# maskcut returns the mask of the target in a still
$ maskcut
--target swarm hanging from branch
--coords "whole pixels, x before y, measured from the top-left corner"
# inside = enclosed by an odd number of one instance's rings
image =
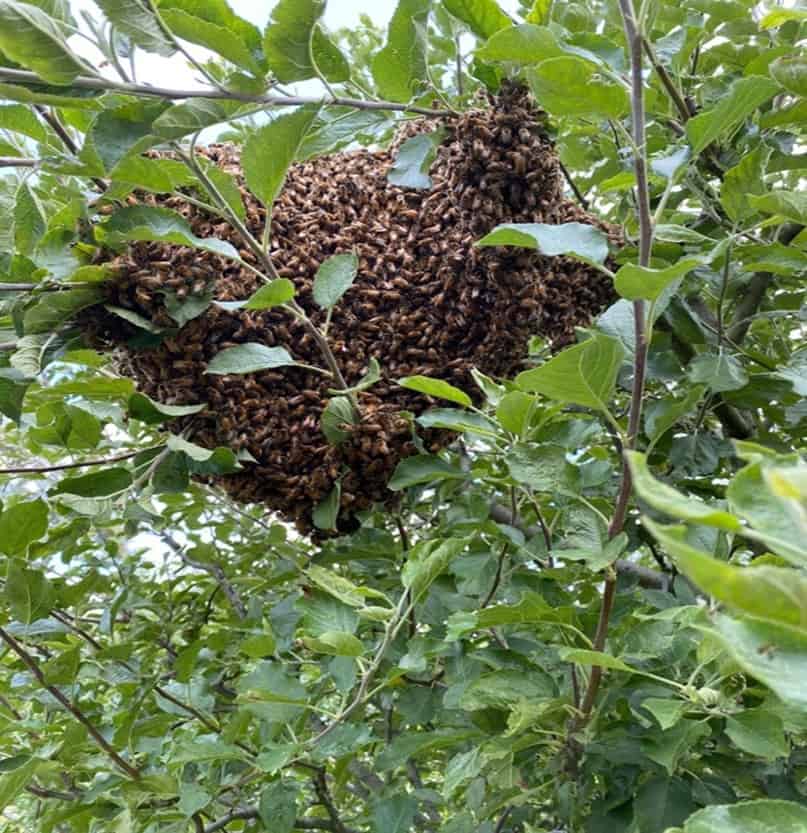
[[[400,377],[420,374],[443,379],[475,396],[471,368],[499,378],[509,376],[523,362],[529,337],[539,333],[556,347],[572,341],[575,326],[587,324],[613,297],[609,278],[578,261],[514,248],[474,248],[474,243],[501,222],[576,223],[598,225],[618,246],[621,236],[565,197],[558,159],[529,96],[519,87],[506,87],[490,107],[445,120],[445,135],[430,171],[431,189],[410,189],[391,185],[386,177],[403,138],[435,127],[426,121],[408,123],[388,151],[343,152],[293,165],[272,213],[271,257],[280,275],[294,281],[298,302],[317,324],[325,319],[311,297],[317,267],[331,255],[355,252],[359,259],[358,278],[334,311],[327,338],[348,385],[357,383],[374,357],[381,366],[383,379],[358,395],[360,418],[340,445],[329,444],[319,425],[334,380],[304,368],[286,367],[244,375],[206,375],[207,363],[222,349],[249,342],[285,347],[299,363],[322,366],[322,355],[308,332],[284,310],[228,310],[214,304],[158,345],[145,348],[128,343],[137,330],[97,306],[83,320],[94,341],[115,347],[119,365],[153,400],[173,404],[207,403],[204,412],[173,422],[172,430],[188,432],[195,443],[211,448],[223,445],[247,451],[256,459],[241,472],[220,478],[220,485],[238,501],[263,503],[303,529],[311,529],[312,510],[341,482],[341,519],[393,497],[386,486],[399,460],[417,452],[412,424],[401,412],[421,413],[435,403],[395,384]],[[135,312],[160,326],[175,326],[164,305],[166,290],[182,298],[211,292],[217,301],[246,300],[260,285],[253,272],[214,254],[162,243],[136,243],[111,262],[117,277],[107,285],[107,303]],[[181,212],[198,237],[213,236],[233,243],[247,262],[256,262],[232,226],[178,197],[141,198]],[[232,145],[213,145],[201,151],[208,160],[240,178],[239,153]],[[263,233],[265,210],[242,185],[248,228],[259,239]],[[452,440],[448,431],[421,432],[426,449],[436,451]]]

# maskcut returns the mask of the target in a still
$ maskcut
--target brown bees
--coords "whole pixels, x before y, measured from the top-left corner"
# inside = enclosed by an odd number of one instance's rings
[[[446,135],[430,170],[431,190],[404,189],[391,185],[386,177],[398,148],[408,138],[436,127],[425,120],[404,122],[389,151],[336,153],[293,165],[272,211],[271,254],[278,273],[294,282],[297,302],[319,327],[325,316],[312,299],[312,284],[319,265],[333,254],[356,252],[360,259],[359,277],[334,310],[327,339],[348,386],[360,382],[372,357],[381,367],[381,380],[359,393],[357,421],[342,424],[344,438],[337,444],[327,441],[321,423],[335,381],[321,372],[325,361],[314,337],[282,307],[254,312],[212,304],[178,330],[165,305],[168,293],[187,302],[212,296],[218,301],[246,300],[260,285],[253,271],[213,254],[164,243],[136,243],[121,255],[101,251],[98,258],[114,267],[115,278],[106,285],[107,304],[128,309],[171,331],[161,342],[144,346],[134,326],[99,306],[81,313],[81,325],[94,344],[114,348],[120,371],[133,378],[143,392],[167,404],[207,404],[205,411],[172,421],[169,428],[208,448],[227,445],[246,453],[242,471],[215,479],[238,502],[261,502],[305,531],[312,529],[312,510],[341,483],[341,523],[375,504],[395,501],[386,485],[400,460],[417,452],[410,421],[401,412],[420,413],[438,403],[395,384],[400,377],[421,373],[457,385],[478,402],[481,395],[470,373],[474,367],[493,377],[506,377],[521,367],[530,336],[537,330],[556,347],[572,340],[576,326],[586,323],[613,298],[612,283],[599,272],[579,262],[521,249],[475,247],[475,242],[499,223],[560,223],[574,221],[600,225],[619,246],[620,233],[601,224],[563,196],[563,181],[554,149],[543,133],[540,113],[524,88],[507,84],[489,106],[445,120]],[[218,352],[247,342],[285,348],[300,364],[245,375],[215,376],[204,371]],[[180,196],[137,194],[136,200],[182,212],[197,236],[214,236],[234,244],[246,262],[258,265],[236,230]],[[251,233],[261,238],[266,211],[244,186],[237,147],[215,144],[198,152],[237,179]],[[420,431],[423,447],[438,451],[454,438],[450,431]]]

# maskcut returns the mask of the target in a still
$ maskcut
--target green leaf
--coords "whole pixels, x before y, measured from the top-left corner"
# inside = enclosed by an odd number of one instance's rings
[[[320,419],[321,430],[329,442],[334,445],[338,445],[350,437],[352,432],[342,429],[342,425],[354,425],[356,420],[351,401],[345,396],[337,396],[330,399],[324,410]]]
[[[208,251],[225,257],[238,259],[238,252],[230,243],[213,238],[199,238],[194,235],[188,222],[180,215],[168,209],[143,205],[135,205],[119,209],[104,223],[96,227],[96,232],[103,240],[113,246],[119,246],[131,241],[150,241],[172,243]]]
[[[157,325],[137,313],[124,308],[111,305],[104,305],[104,308],[108,311],[127,321],[140,329],[153,334],[159,334],[164,332],[164,328]]]
[[[557,445],[537,445],[525,443],[516,443],[506,452],[505,461],[511,475],[516,482],[528,486],[532,491],[556,493],[566,485],[566,475],[567,463],[565,450]]]
[[[445,132],[441,129],[427,133],[423,133],[406,140],[401,146],[394,162],[387,174],[387,178],[390,183],[401,188],[428,189],[432,187],[432,181],[428,173],[437,153],[437,149],[445,136]]]
[[[414,796],[405,794],[396,794],[376,801],[373,811],[372,824],[372,833],[408,833],[414,821],[418,806],[417,800]]]
[[[99,302],[103,296],[103,292],[99,286],[89,286],[85,288],[81,288],[43,294],[37,301],[35,305],[26,310],[23,319],[24,330],[28,334],[50,333],[72,317],[81,310]]]
[[[681,830],[672,830],[668,833],[807,833],[807,807],[789,801],[771,800],[755,800],[726,805],[713,805],[700,810],[689,817]]]
[[[101,470],[84,475],[63,478],[52,490],[52,494],[69,494],[84,497],[108,497],[125,491],[132,483],[131,473],[126,468],[114,467]]]
[[[110,172],[110,178],[114,181],[124,182],[142,189],[158,193],[169,193],[173,190],[193,184],[195,180],[194,175],[190,172],[185,164],[177,160],[165,159],[154,159],[136,155],[122,158]]]
[[[243,102],[212,99],[195,98],[170,107],[154,120],[152,127],[152,133],[164,139],[177,139],[219,123],[228,121],[236,115],[238,111],[246,106]]]
[[[280,82],[289,83],[314,78],[317,74],[311,59],[312,40],[315,36],[315,29],[325,9],[325,0],[280,0],[274,8],[264,38],[264,51],[269,68]],[[337,48],[320,32],[320,38],[326,38],[327,46],[320,41],[315,57],[318,67],[322,56],[326,64],[334,60],[332,53]],[[325,71],[325,66],[321,66],[321,70]]]
[[[315,526],[319,529],[330,531],[335,531],[340,509],[341,491],[341,482],[337,480],[333,487],[329,493],[314,509],[312,517]]]
[[[749,76],[736,80],[716,106],[691,118],[686,125],[687,136],[695,154],[699,153],[710,144],[730,134],[761,105],[774,96],[780,89],[778,84],[771,80],[762,76]]]
[[[607,404],[614,390],[617,374],[624,355],[623,348],[617,340],[607,336],[597,334],[584,342],[564,350],[537,368],[520,373],[516,378],[516,383],[522,391],[539,393],[558,401],[592,408],[596,410],[607,411]]]
[[[695,386],[688,389],[684,398],[679,400],[667,399],[649,403],[645,411],[645,431],[653,445],[685,415],[690,414],[703,396],[705,390],[705,386]]]
[[[45,762],[36,758],[27,758],[23,763],[8,771],[4,771],[0,778],[0,812],[13,803],[26,787]]]
[[[481,247],[492,246],[516,246],[538,250],[543,254],[551,256],[563,255],[576,256],[595,263],[603,263],[608,255],[608,242],[605,233],[591,225],[575,222],[556,225],[536,223],[508,224],[499,225],[494,230],[474,244]]]
[[[135,155],[146,150],[157,142],[151,134],[153,120],[160,115],[166,106],[163,102],[135,102],[103,110],[95,117],[86,136],[79,158],[96,174],[103,175],[110,171],[129,153]]]
[[[311,51],[314,63],[324,77],[332,83],[341,83],[349,80],[351,76],[350,63],[339,48],[324,30],[321,24],[317,24],[314,28],[311,41]]]
[[[761,195],[749,195],[748,200],[752,207],[764,213],[777,214],[799,223],[807,223],[807,193],[800,191],[777,190]]]
[[[435,548],[432,541],[412,549],[401,574],[401,579],[404,586],[410,590],[413,601],[417,601],[426,591],[436,579],[440,575],[447,569],[452,560],[465,550],[470,542],[470,538],[448,538],[440,541]]]
[[[0,367],[0,413],[17,423],[21,420],[22,408],[26,392],[31,382],[23,373],[13,367],[4,368]]]
[[[110,22],[114,24],[117,30],[125,35],[136,45],[148,52],[153,52],[168,58],[176,52],[176,48],[162,30],[156,17],[142,0],[98,0],[97,4]]]
[[[244,305],[244,309],[255,310],[266,310],[287,303],[295,297],[295,287],[292,281],[285,278],[278,278],[265,285],[260,287],[247,301]]]
[[[512,22],[508,15],[504,13],[495,0],[443,0],[444,7],[453,15],[467,25],[472,32],[480,38],[487,39],[500,30],[511,26]]]
[[[518,603],[512,605],[500,604],[489,607],[474,613],[460,612],[449,617],[446,640],[453,641],[470,631],[508,625],[527,625],[557,622],[558,616],[553,607],[538,594],[527,590]]]
[[[180,328],[201,315],[209,308],[212,302],[212,290],[199,295],[189,295],[180,300],[174,292],[168,290],[163,293],[166,311]]]
[[[284,347],[271,347],[258,343],[247,343],[219,351],[208,364],[206,373],[219,375],[236,374],[244,374],[281,367],[296,365],[295,361]]]
[[[87,71],[86,66],[76,59],[74,50],[68,44],[59,25],[40,8],[34,5],[14,0],[0,0],[0,49],[6,57],[37,73],[44,80],[58,85],[67,84],[79,75]]]
[[[0,552],[13,556],[24,555],[30,543],[43,537],[47,531],[48,525],[48,508],[46,503],[40,499],[18,503],[5,508],[0,515]]]
[[[436,398],[444,399],[466,407],[472,407],[472,400],[466,393],[445,381],[424,376],[418,375],[399,379],[398,384],[402,387]]]
[[[20,104],[0,105],[0,128],[27,136],[37,142],[44,143],[48,140],[48,132],[32,110]]]
[[[739,620],[723,615],[718,615],[715,619],[715,627],[708,632],[717,638],[728,653],[745,671],[765,684],[782,700],[803,709],[807,708],[807,688],[803,685],[807,674],[807,635],[801,630],[784,625],[759,620],[746,616]]]
[[[264,205],[269,213],[283,186],[288,168],[295,159],[304,138],[318,114],[319,106],[305,106],[290,114],[280,116],[252,133],[245,143],[241,158],[242,167],[247,186],[251,191]]]
[[[208,805],[211,800],[211,796],[200,786],[192,782],[182,782],[180,786],[178,809],[186,819],[193,816]]]
[[[725,730],[726,734],[738,748],[751,755],[771,761],[789,756],[789,745],[786,739],[782,719],[776,715],[762,708],[745,710],[727,718]]]
[[[703,353],[693,359],[688,368],[688,375],[691,381],[696,384],[705,384],[715,393],[738,390],[745,387],[749,381],[749,377],[739,359],[727,353],[721,348],[717,354]]]
[[[48,616],[55,602],[55,594],[54,589],[43,573],[39,570],[27,568],[24,564],[14,558],[8,562],[5,590],[5,597],[10,609],[11,614],[15,620],[24,624],[28,624]]]
[[[596,666],[607,669],[623,671],[633,674],[635,670],[618,658],[602,652],[598,651],[583,649],[576,649],[563,647],[558,650],[559,657],[562,661],[587,666]]]
[[[290,833],[294,829],[297,816],[297,805],[299,790],[295,783],[286,779],[280,779],[270,784],[262,790],[258,806],[259,817],[266,831],[273,833]]]
[[[241,652],[254,659],[260,659],[272,655],[276,649],[276,640],[274,634],[270,631],[263,632],[252,634],[241,641],[238,648]]]
[[[352,253],[329,256],[319,267],[313,283],[313,296],[315,303],[323,309],[329,309],[335,306],[353,284],[358,272],[358,257]]]
[[[161,17],[172,32],[184,40],[203,46],[226,59],[235,65],[245,69],[257,77],[261,77],[263,73],[260,64],[247,44],[235,33],[224,27],[203,19],[180,8],[164,8],[161,4],[160,9]]]
[[[759,461],[747,466],[737,473],[727,488],[726,495],[732,510],[747,521],[753,529],[754,537],[763,540],[770,549],[785,558],[795,566],[807,567],[807,543],[804,536],[804,530],[797,517],[791,512],[786,500],[772,491],[766,476],[767,468]],[[746,530],[746,536],[752,531]]]
[[[503,396],[496,407],[496,416],[499,423],[505,430],[520,436],[528,426],[528,419],[532,409],[536,403],[536,397],[519,391],[511,391]]]
[[[641,498],[653,508],[679,519],[702,524],[733,532],[737,532],[743,528],[741,521],[735,516],[728,512],[684,495],[653,476],[648,468],[645,456],[637,451],[626,451],[625,455],[630,466],[634,487]],[[654,533],[656,528],[653,524]]]
[[[466,432],[490,438],[497,438],[496,425],[483,415],[464,410],[443,408],[434,408],[417,417],[418,424],[427,428],[442,428],[462,433]]]
[[[578,117],[594,116],[602,118],[619,119],[630,111],[629,94],[624,87],[602,75],[595,65],[577,56],[565,55],[544,60],[530,71],[529,78],[531,88],[539,104],[551,113],[559,116]]]
[[[337,631],[320,633],[317,637],[304,637],[303,641],[308,648],[315,652],[334,656],[357,657],[362,655],[364,651],[361,641],[351,633]]]
[[[690,707],[690,704],[686,701],[663,698],[651,697],[642,701],[642,708],[647,709],[651,713],[658,723],[662,731],[666,731],[677,724]]]
[[[643,299],[655,302],[668,286],[684,277],[687,273],[705,262],[704,258],[694,256],[681,259],[675,264],[666,268],[656,269],[645,267],[630,263],[622,266],[617,272],[614,279],[614,286],[619,295],[628,300],[634,300]]]
[[[476,51],[477,58],[484,61],[511,63],[525,66],[538,64],[547,59],[561,57],[567,54],[559,45],[552,31],[547,27],[527,23],[506,28],[502,27],[499,31],[491,35],[487,42]]]
[[[47,222],[42,205],[38,197],[27,182],[23,182],[16,192],[14,207],[14,232],[15,242],[18,252],[22,254],[31,254],[46,231]]]
[[[765,191],[764,177],[772,149],[765,145],[759,145],[743,157],[738,164],[727,171],[723,178],[720,191],[721,203],[730,219],[736,223],[744,220],[755,212],[749,201],[749,195],[762,195]]]
[[[386,44],[374,57],[371,64],[372,72],[380,97],[394,101],[409,101],[427,79],[427,63],[425,33],[431,6],[431,0],[399,0],[389,25]]]
[[[769,66],[769,71],[771,75],[779,84],[790,92],[803,97],[807,97],[807,59],[803,54],[777,58]]]
[[[679,567],[696,585],[735,611],[748,614],[762,620],[794,626],[807,632],[807,581],[793,569],[763,565],[750,567],[732,566],[696,549],[686,542],[684,529],[659,526],[645,518],[644,523],[663,546]]]
[[[660,776],[652,777],[640,785],[633,803],[634,815],[639,829],[645,833],[663,833],[676,824],[682,823],[697,806],[692,798],[692,789],[689,782],[679,777]]]

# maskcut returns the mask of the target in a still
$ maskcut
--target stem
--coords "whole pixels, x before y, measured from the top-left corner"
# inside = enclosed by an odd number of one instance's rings
[[[662,84],[673,102],[683,123],[687,122],[692,115],[689,107],[664,66],[659,61],[648,39],[642,36],[642,45],[648,57]]]
[[[40,160],[31,158],[15,157],[0,156],[0,168],[9,168],[13,167],[28,168],[34,168],[40,164]]]
[[[0,475],[15,474],[45,473],[85,467],[90,466],[105,465],[130,459],[138,455],[160,448],[162,446],[156,446],[106,458],[93,460],[59,464],[24,467],[13,467],[0,469]]]
[[[271,279],[276,279],[278,274],[270,258],[261,245],[250,232],[244,223],[232,209],[215,184],[199,164],[196,158],[194,147],[198,132],[193,138],[189,153],[185,153],[179,145],[175,143],[173,147],[181,159],[192,172],[197,177],[228,221],[239,233],[247,246],[264,268]]]
[[[201,98],[262,104],[269,107],[299,106],[309,104],[350,107],[361,110],[384,110],[411,113],[438,118],[454,115],[454,110],[438,110],[382,100],[370,101],[345,97],[327,96],[282,96],[240,93],[232,90],[204,89],[182,90],[141,84],[120,82],[101,77],[79,76],[70,82],[70,87],[94,91],[115,91],[131,95],[161,98],[171,100]],[[33,72],[2,67],[0,71],[0,81],[10,83],[47,85],[46,81]]]
[[[653,225],[650,207],[646,160],[645,121],[642,74],[642,60],[643,38],[636,21],[632,0],[618,0],[631,57],[631,88],[632,138],[634,149],[634,166],[639,227],[639,266],[649,265],[652,245]],[[634,449],[639,432],[642,409],[648,347],[645,301],[637,300],[633,304],[635,340],[636,339],[633,380],[629,416],[628,431],[624,441],[624,449]],[[593,645],[594,651],[604,650],[615,595],[617,576],[616,570],[612,566],[607,569],[598,622]],[[608,537],[613,540],[624,528],[628,505],[632,490],[632,477],[626,460],[623,456],[621,484],[613,516],[608,528]],[[578,717],[572,722],[571,731],[576,731],[586,724],[593,708],[603,675],[603,667],[593,666]]]
[[[42,105],[34,105],[35,112],[47,123],[60,139],[65,147],[71,155],[78,157],[79,153],[79,147],[66,128],[55,113]],[[92,177],[91,180],[101,192],[107,191],[107,184],[103,179]]]
[[[48,684],[42,671],[36,661],[16,639],[0,626],[0,639],[18,656],[40,684],[44,688],[76,718],[86,729],[95,742],[126,775],[137,781],[140,777],[140,772],[120,756],[110,745],[84,713],[55,686]]]

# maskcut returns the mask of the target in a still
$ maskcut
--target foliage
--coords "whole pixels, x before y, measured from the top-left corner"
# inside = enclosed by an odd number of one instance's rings
[[[805,13],[745,0],[654,0],[635,17],[631,2],[522,2],[522,16],[509,17],[493,0],[402,0],[388,28],[326,33],[320,0],[281,0],[263,32],[234,13],[224,0],[100,1],[101,15],[74,14],[67,3],[0,1],[0,367],[0,644],[0,831],[155,833],[320,829],[344,833],[447,833],[807,831],[807,518],[805,297]],[[605,220],[623,225],[628,243],[606,260],[605,237],[589,226],[502,226],[481,242],[578,256],[611,273],[621,298],[567,349],[551,356],[539,339],[516,379],[475,378],[485,402],[476,408],[468,392],[421,375],[394,381],[435,398],[420,425],[455,429],[463,438],[452,451],[408,457],[389,485],[402,496],[399,512],[366,512],[352,534],[311,542],[253,508],[230,504],[198,477],[236,471],[250,461],[159,432],[160,424],[196,410],[152,402],[80,341],[74,322],[109,275],[92,260],[99,243],[124,248],[129,240],[166,240],[239,258],[227,243],[194,237],[180,215],[125,203],[132,190],[191,194],[237,225],[240,200],[233,180],[200,166],[191,149],[203,128],[244,142],[247,183],[266,206],[278,195],[288,164],[346,146],[382,142],[405,115],[469,108],[509,76],[528,83],[542,106],[574,193]],[[385,373],[376,364],[353,390],[339,385],[326,334],[315,330],[335,386],[323,423],[327,441],[339,443],[356,415],[357,393]],[[137,83],[137,66],[169,56],[190,62],[209,93],[201,98]],[[268,284],[244,304],[297,310],[289,282],[272,275],[267,243],[246,233],[244,246],[263,253]],[[252,344],[222,352],[222,374],[293,363],[285,350]],[[350,288],[357,265],[350,254],[323,266],[314,292],[329,311]],[[409,147],[394,176],[427,188],[432,146],[426,138]],[[296,111],[271,82],[320,79],[324,92]],[[74,38],[91,39],[102,57],[94,69],[73,50]],[[321,529],[336,528],[337,493],[316,510]],[[177,327],[200,312],[173,299]],[[142,156],[154,146],[177,151],[175,160]]]

